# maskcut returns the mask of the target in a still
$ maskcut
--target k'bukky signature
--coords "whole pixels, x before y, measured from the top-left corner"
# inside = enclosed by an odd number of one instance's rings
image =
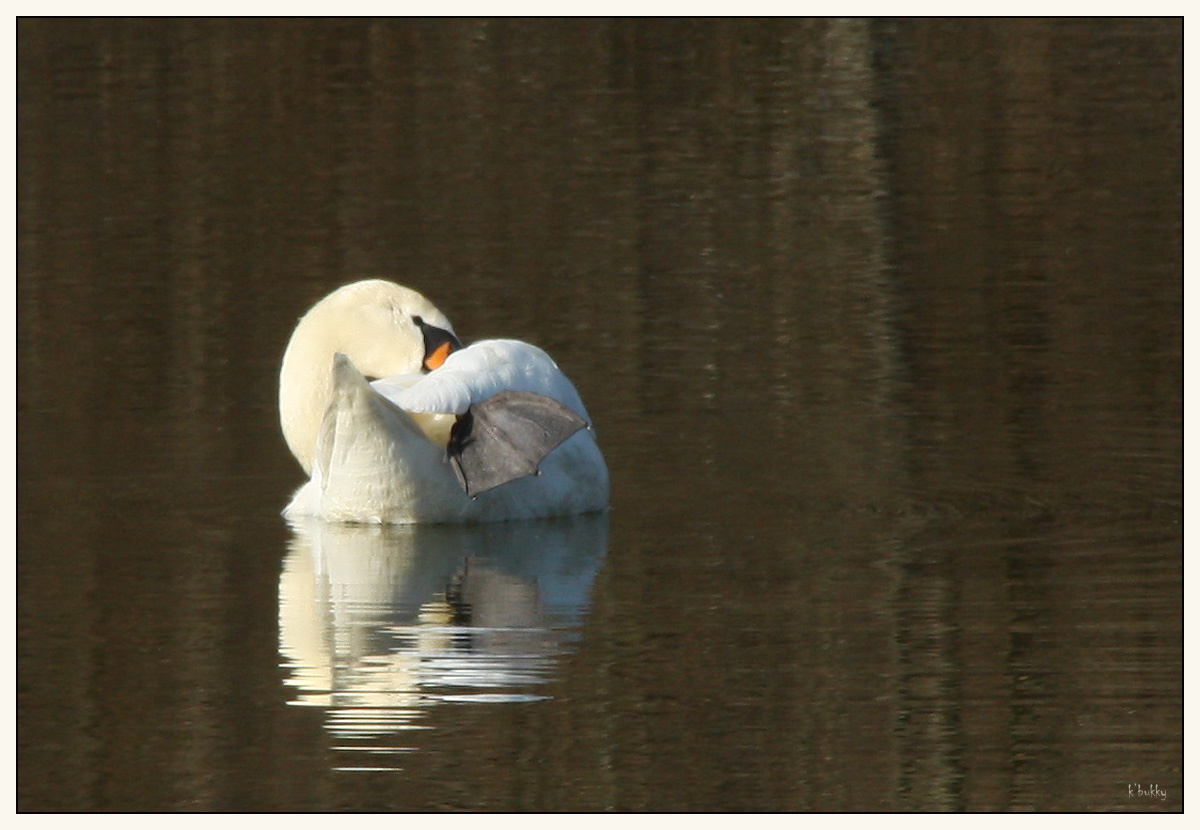
[[[1144,787],[1139,783],[1128,784],[1128,796],[1131,798],[1137,797],[1142,798],[1156,798],[1161,801],[1166,799],[1167,795],[1166,791],[1156,784],[1152,784]]]

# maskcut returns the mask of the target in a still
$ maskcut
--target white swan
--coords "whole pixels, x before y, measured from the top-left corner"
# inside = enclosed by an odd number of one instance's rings
[[[607,506],[609,484],[607,469],[587,413],[575,388],[545,351],[517,340],[484,340],[462,347],[448,319],[418,292],[383,280],[366,280],[341,287],[317,303],[299,322],[285,351],[280,378],[280,416],[284,439],[311,479],[297,491],[284,513],[290,518],[312,517],[328,521],[379,523],[472,522],[537,518],[599,511]]]

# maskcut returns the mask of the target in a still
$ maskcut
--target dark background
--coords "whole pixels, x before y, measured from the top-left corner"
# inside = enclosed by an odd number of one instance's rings
[[[596,810],[1182,810],[1182,20],[82,20],[20,19],[17,26],[17,806],[20,811]],[[321,708],[294,707],[279,649],[280,577],[294,538],[278,514],[302,476],[278,434],[277,367],[295,319],[334,286],[367,276],[386,276],[427,293],[467,339],[514,336],[546,347],[579,387],[614,476],[608,548],[574,647],[564,652],[540,703],[431,706],[400,772],[343,772]]]

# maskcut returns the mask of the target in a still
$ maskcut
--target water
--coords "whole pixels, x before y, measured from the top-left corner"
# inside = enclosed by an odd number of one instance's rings
[[[21,21],[18,26],[17,533],[17,808],[24,811],[853,811],[1182,811],[1182,24],[1178,21]],[[333,286],[377,274],[428,293],[467,339],[511,335],[543,345],[571,375],[590,409],[614,479],[608,517],[483,529],[291,528],[278,515],[302,477],[279,435],[275,399],[279,359],[296,318]]]

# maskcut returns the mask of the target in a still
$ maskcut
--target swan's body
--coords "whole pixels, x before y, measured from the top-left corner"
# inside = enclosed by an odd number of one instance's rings
[[[280,390],[281,425],[289,447],[311,479],[297,491],[285,515],[335,521],[383,523],[468,522],[535,518],[597,511],[607,506],[608,473],[592,429],[578,392],[549,356],[535,346],[516,340],[485,340],[460,348],[447,318],[418,293],[380,279],[345,285],[318,303],[298,324],[284,357]],[[496,413],[502,427],[509,422],[508,398],[533,405],[532,427],[543,444],[529,451],[503,443],[492,449],[488,413]],[[501,469],[480,469],[470,453],[482,447]],[[511,460],[513,469],[528,461],[530,474],[507,472]],[[481,425],[475,433],[465,432],[473,419]]]

